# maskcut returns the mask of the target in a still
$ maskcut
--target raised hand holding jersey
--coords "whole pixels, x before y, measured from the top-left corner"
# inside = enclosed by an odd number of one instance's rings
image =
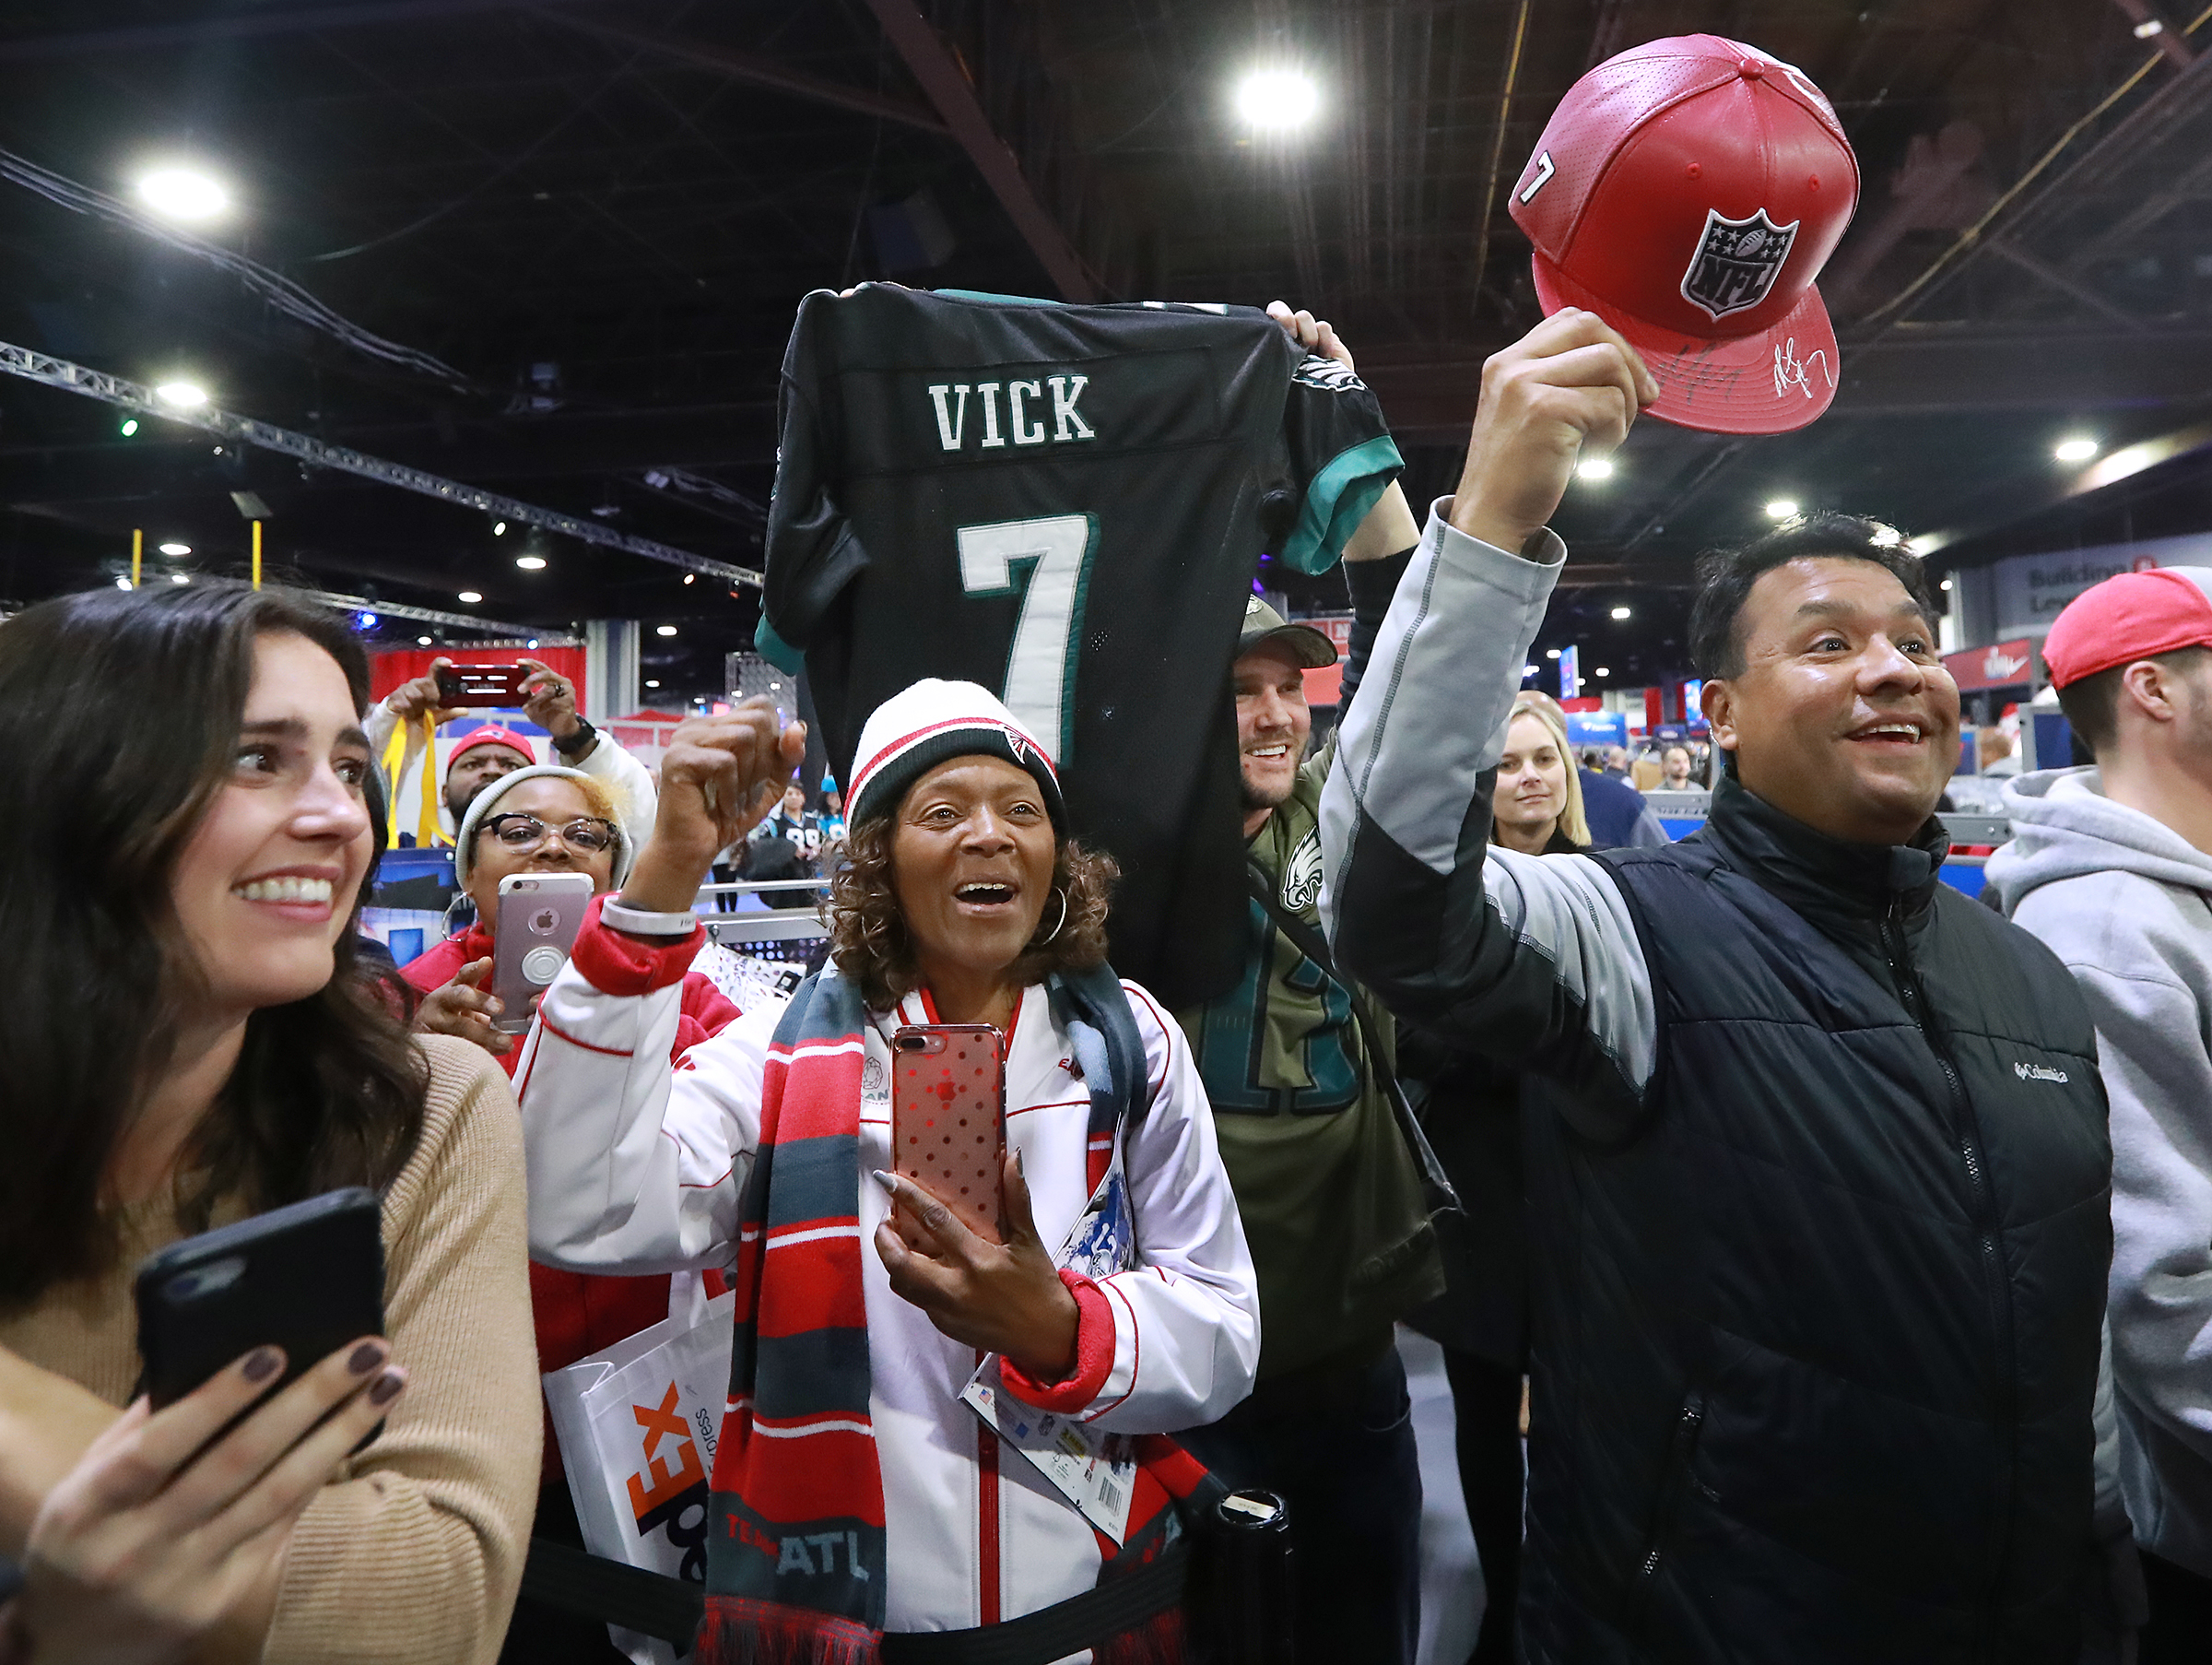
[[[1053,750],[1077,835],[1114,854],[1125,869],[1113,916],[1113,962],[1179,1004],[1234,982],[1241,951],[1241,844],[1227,680],[1242,605],[1263,546],[1300,572],[1324,571],[1402,465],[1371,392],[1346,367],[1304,351],[1258,308],[1158,303],[1076,307],[869,284],[844,297],[818,291],[803,301],[784,365],[779,468],[767,539],[762,650],[794,671],[804,660],[836,774],[849,779],[861,718],[921,675],[981,681]]]

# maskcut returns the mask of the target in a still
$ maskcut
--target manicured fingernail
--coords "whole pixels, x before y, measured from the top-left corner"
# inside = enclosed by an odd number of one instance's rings
[[[386,1350],[381,1342],[362,1341],[354,1351],[347,1360],[348,1372],[355,1376],[365,1376],[386,1358]]]
[[[380,1407],[389,1404],[405,1388],[406,1378],[404,1372],[395,1368],[386,1371],[368,1390],[367,1397],[371,1404]]]
[[[253,1383],[265,1382],[282,1367],[283,1358],[281,1352],[273,1347],[264,1347],[256,1350],[247,1357],[241,1368],[241,1374],[247,1381]]]
[[[894,1176],[889,1173],[879,1170],[874,1170],[872,1175],[887,1193],[893,1196],[897,1196],[897,1185]]]

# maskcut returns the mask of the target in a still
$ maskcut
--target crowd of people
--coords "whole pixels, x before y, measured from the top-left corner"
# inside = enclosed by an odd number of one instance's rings
[[[2212,573],[2131,573],[2088,592],[2053,624],[2044,655],[2091,767],[2015,774],[2004,790],[2018,830],[1978,902],[1940,881],[1961,716],[1920,561],[1868,521],[1814,515],[1702,562],[1690,631],[1711,750],[1663,747],[1653,788],[1711,790],[1702,829],[1670,841],[1617,759],[1583,765],[1558,704],[1521,682],[1567,551],[1549,525],[1578,457],[1616,448],[1658,389],[1639,356],[1594,314],[1565,308],[1488,363],[1463,478],[1421,517],[1393,485],[1341,549],[1354,611],[1341,722],[1315,750],[1303,674],[1338,661],[1330,638],[1251,600],[1230,668],[1248,890],[1241,981],[1173,1012],[1107,962],[1115,863],[1072,829],[1051,750],[983,687],[924,678],[867,718],[847,785],[804,786],[805,731],[759,701],[682,724],[652,779],[540,665],[525,691],[558,761],[490,726],[452,753],[434,806],[473,918],[394,975],[358,928],[388,802],[379,761],[441,711],[434,674],[370,707],[363,650],[335,617],[272,588],[66,596],[0,623],[0,712],[21,754],[0,785],[12,1049],[0,1126],[0,1553],[20,1568],[0,1627],[0,1660],[605,1659],[604,1629],[516,1597],[530,1539],[576,1540],[536,1379],[665,1317],[682,1279],[734,1294],[729,1399],[713,1436],[700,1660],[1195,1659],[1208,1561],[1188,1553],[1229,1494],[1280,1501],[1297,1572],[1280,1634],[1307,1659],[1411,1662],[1418,1643],[1420,1490],[1397,1327],[1442,1343],[1487,1598],[1477,1662],[2197,1659],[2212,1643]],[[137,1387],[132,1269],[184,1235],[349,1184],[382,1199],[384,1322],[265,1398],[286,1361],[265,1346],[157,1411]],[[987,1025],[1006,1049],[998,1231],[898,1169],[888,1088],[902,1025]],[[725,872],[826,889],[821,962],[791,998],[738,1007],[701,973],[702,888]],[[502,879],[582,874],[591,897],[566,965],[526,1015],[490,991]],[[1000,1391],[1134,1464],[1107,1531],[963,1398],[989,1359]],[[1351,367],[1328,325],[1277,308],[1302,346]]]

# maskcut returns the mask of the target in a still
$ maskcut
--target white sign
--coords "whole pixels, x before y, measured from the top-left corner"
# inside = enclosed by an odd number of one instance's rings
[[[1996,616],[1994,633],[1999,639],[2022,635],[2042,635],[2065,605],[2091,586],[2121,573],[2178,565],[2212,565],[2212,535],[2197,535],[2015,557],[1997,561],[1992,569]]]

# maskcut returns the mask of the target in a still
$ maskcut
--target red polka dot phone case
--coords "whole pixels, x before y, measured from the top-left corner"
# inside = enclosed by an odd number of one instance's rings
[[[1004,1035],[991,1025],[931,1024],[900,1027],[892,1034],[894,1172],[915,1182],[952,1210],[971,1231],[991,1243],[1003,1243],[1003,1168],[1006,1150]]]

